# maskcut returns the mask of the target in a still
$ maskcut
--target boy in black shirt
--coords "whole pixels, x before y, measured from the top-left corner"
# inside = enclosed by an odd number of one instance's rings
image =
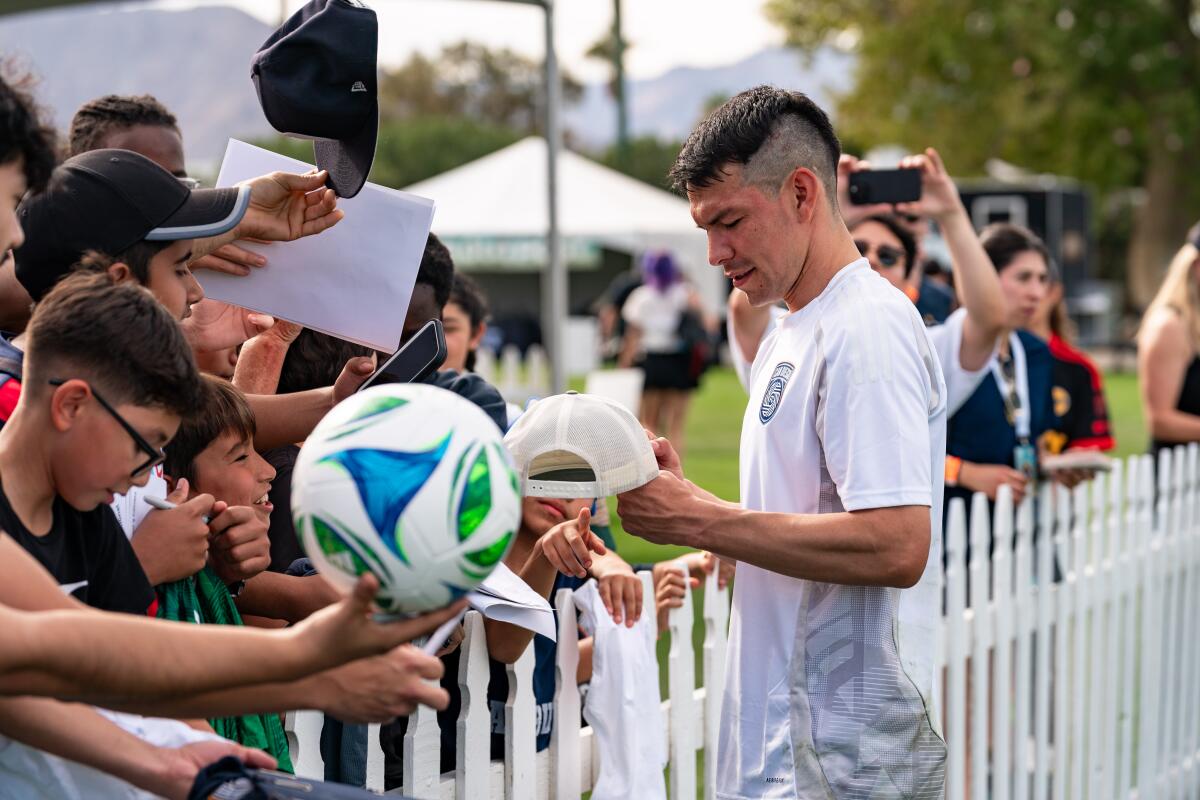
[[[162,448],[174,434],[181,417],[195,413],[201,385],[190,351],[175,320],[147,291],[130,284],[115,285],[107,275],[78,275],[51,294],[30,324],[23,390],[13,415],[0,432],[0,525],[57,579],[64,592],[98,609],[153,614],[156,597],[109,505],[115,495],[146,483],[151,469],[162,461]]]

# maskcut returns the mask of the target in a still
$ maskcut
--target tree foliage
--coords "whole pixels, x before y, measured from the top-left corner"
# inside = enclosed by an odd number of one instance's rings
[[[790,42],[807,53],[831,42],[858,54],[856,86],[837,103],[839,131],[865,144],[898,143],[914,148],[936,144],[957,172],[979,172],[988,158],[999,158],[1038,171],[1079,177],[1105,192],[1127,186],[1143,186],[1149,194],[1138,216],[1135,236],[1150,237],[1139,252],[1143,259],[1158,260],[1175,245],[1188,222],[1200,214],[1200,183],[1192,179],[1200,122],[1200,14],[1195,0],[768,0],[768,14],[786,30]]]

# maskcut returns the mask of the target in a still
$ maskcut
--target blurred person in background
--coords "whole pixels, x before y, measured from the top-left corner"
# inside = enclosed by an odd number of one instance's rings
[[[647,252],[642,263],[643,284],[631,293],[621,311],[626,327],[619,367],[641,366],[646,376],[641,402],[640,419],[644,427],[669,438],[681,454],[684,449],[686,420],[692,393],[698,386],[704,364],[697,364],[697,349],[707,343],[701,340],[708,334],[700,297],[685,280],[678,263],[669,252]]]
[[[489,307],[487,297],[477,282],[460,272],[455,272],[449,300],[443,308],[442,317],[447,347],[447,357],[441,369],[463,372],[475,372],[476,355],[487,330]]]
[[[1146,311],[1137,337],[1138,351],[1138,375],[1142,398],[1143,414],[1149,429],[1152,450],[1155,454],[1164,447],[1200,441],[1200,222],[1188,231],[1186,241],[1172,260],[1161,287]]]
[[[1074,331],[1067,312],[1063,281],[1052,263],[1046,294],[1028,330],[1048,342],[1052,360],[1052,395],[1054,420],[1051,428],[1039,440],[1039,451],[1048,454],[1058,454],[1074,449],[1111,450],[1116,446],[1110,428],[1101,373],[1087,356],[1072,346]]]

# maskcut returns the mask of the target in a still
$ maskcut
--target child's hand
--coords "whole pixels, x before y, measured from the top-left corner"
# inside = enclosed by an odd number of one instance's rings
[[[660,634],[666,627],[670,609],[682,607],[686,597],[688,582],[693,590],[699,586],[699,579],[690,576],[686,581],[682,572],[671,562],[662,562],[655,565],[653,570],[655,585],[655,597],[657,616],[657,628]]]
[[[602,555],[606,554],[607,550],[601,538],[590,530],[590,509],[582,508],[577,519],[566,521],[558,524],[540,538],[535,548],[535,554],[540,553],[560,573],[586,579],[592,564],[591,553]]]
[[[609,573],[597,579],[599,593],[602,601],[616,624],[624,623],[628,627],[632,628],[641,616],[643,601],[643,586],[641,580],[630,570]]]
[[[270,563],[269,525],[253,507],[247,506],[229,507],[213,519],[209,525],[212,537],[209,549],[209,563],[220,578],[228,584],[249,580],[265,570]]]

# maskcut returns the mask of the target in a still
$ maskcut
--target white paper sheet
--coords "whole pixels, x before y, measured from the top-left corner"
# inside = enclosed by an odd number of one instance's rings
[[[368,183],[356,197],[337,201],[346,217],[330,230],[291,242],[277,242],[265,245],[239,241],[239,245],[264,255],[269,263],[242,278],[202,269],[196,273],[208,297],[288,320],[331,335],[388,352],[396,351],[419,265],[432,222],[435,204],[429,199]],[[216,185],[222,187],[275,171],[307,172],[312,166],[231,138]]]
[[[477,589],[467,595],[470,606],[489,618],[508,623],[533,631],[556,641],[556,630],[554,614],[547,600],[537,593],[521,578],[501,562],[487,579],[482,582]]]

